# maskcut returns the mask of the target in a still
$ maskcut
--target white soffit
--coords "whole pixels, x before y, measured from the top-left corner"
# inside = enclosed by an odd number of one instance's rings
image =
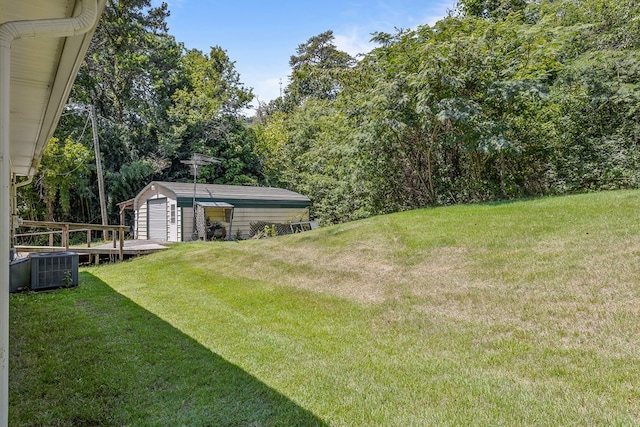
[[[66,102],[78,69],[82,63],[95,29],[95,25],[93,30],[81,36],[57,38],[20,39],[13,42],[11,50],[11,96],[10,147],[12,172],[22,176],[34,175],[44,149],[54,131]],[[9,21],[60,18],[69,18],[80,14],[79,0],[0,0],[0,23]],[[98,0],[98,10],[101,12],[106,0]]]

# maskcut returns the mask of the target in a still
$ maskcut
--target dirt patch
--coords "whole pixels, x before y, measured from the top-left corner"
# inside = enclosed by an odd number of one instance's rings
[[[461,287],[467,276],[464,270],[466,250],[458,248],[437,248],[426,253],[418,262],[414,259],[410,262],[395,254],[393,243],[385,245],[368,243],[343,250],[332,251],[328,249],[294,247],[285,253],[268,253],[268,260],[262,255],[250,268],[244,269],[242,274],[246,277],[258,280],[273,280],[282,285],[323,293],[363,303],[378,303],[407,294],[418,296],[436,293],[453,284]]]

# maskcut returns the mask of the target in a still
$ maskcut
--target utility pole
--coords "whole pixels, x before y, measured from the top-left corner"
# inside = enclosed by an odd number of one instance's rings
[[[197,238],[196,210],[196,201],[197,179],[197,175],[198,167],[208,165],[213,163],[216,164],[222,163],[220,159],[214,157],[210,157],[199,153],[193,153],[190,159],[186,160],[180,160],[181,163],[190,165],[192,167],[192,171],[194,178],[193,206],[193,225],[192,240],[196,240]]]
[[[99,140],[97,130],[97,120],[94,105],[90,105],[88,106],[91,118],[92,126],[93,140],[96,164],[97,172],[99,196],[102,224],[103,225],[108,225],[108,221],[105,197],[104,182],[100,151]],[[108,231],[104,230],[103,233],[103,240],[107,240]]]

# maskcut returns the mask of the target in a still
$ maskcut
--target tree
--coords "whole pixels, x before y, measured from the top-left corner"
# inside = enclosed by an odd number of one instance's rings
[[[263,170],[267,184],[282,187],[303,193],[313,200],[313,215],[322,225],[338,223],[365,217],[370,214],[367,195],[368,187],[358,174],[357,154],[354,148],[354,138],[347,118],[336,106],[334,101],[319,99],[308,99],[303,106],[297,107],[288,113],[279,111],[273,114],[259,136],[256,148],[263,161]]]
[[[125,194],[111,192],[110,177],[121,173],[123,167],[130,164],[139,163],[153,166],[153,174],[159,174],[170,162],[170,158],[174,155],[166,111],[171,103],[171,95],[175,90],[179,76],[177,70],[182,48],[167,32],[166,19],[169,13],[166,3],[152,8],[150,0],[108,0],[84,62],[73,87],[70,101],[75,104],[95,106],[98,118],[98,130],[101,146],[103,166],[106,179],[111,221],[117,220],[117,212],[114,208],[120,197],[131,198],[139,190],[128,184],[132,192]],[[90,146],[93,142],[90,132],[85,132],[85,114],[64,114],[55,135],[61,140],[70,137]],[[99,211],[96,196],[88,208],[73,210],[78,214],[85,211]],[[89,215],[77,219],[91,222],[94,218]],[[91,195],[92,189],[87,187],[86,193]]]
[[[70,215],[71,201],[74,197],[83,196],[82,189],[88,185],[89,163],[92,158],[92,153],[83,144],[67,139],[62,143],[56,138],[52,138],[45,149],[39,171],[39,176],[36,184],[41,190],[42,197],[47,207],[47,221],[55,221],[57,210],[66,218]]]
[[[262,107],[252,125],[242,116],[253,95],[243,85],[231,59],[220,46],[205,54],[195,50],[185,51],[166,31],[167,5],[152,8],[148,0],[109,0],[90,53],[73,91],[75,102],[96,104],[111,203],[132,197],[148,179],[191,180],[190,170],[179,162],[197,152],[224,159],[222,163],[201,168],[199,179],[219,183],[264,183],[299,191],[312,197],[315,215],[324,223],[341,222],[369,215],[431,205],[481,201],[597,189],[638,187],[640,183],[640,93],[638,3],[607,0],[459,0],[459,11],[430,26],[373,35],[378,47],[357,61],[336,48],[332,31],[322,33],[299,45],[290,62],[292,72],[284,96]],[[86,119],[78,115],[64,115],[56,135],[61,142],[70,139],[90,147]],[[90,211],[87,200],[98,206],[89,182],[79,181],[70,200],[69,216]],[[57,191],[61,184],[52,184],[53,216],[64,215]]]
[[[355,65],[355,61],[350,55],[337,49],[334,43],[334,36],[332,31],[327,31],[316,36],[312,37],[304,43],[299,45],[296,50],[296,55],[292,55],[289,62],[292,70],[289,84],[286,89],[286,103],[296,105],[309,98],[324,99],[334,100],[341,89],[340,78],[340,72]]]
[[[197,50],[188,50],[181,60],[180,69],[183,80],[181,85],[172,96],[173,104],[167,111],[172,124],[172,138],[174,142],[176,155],[168,175],[175,179],[185,179],[189,173],[180,163],[181,159],[189,158],[194,152],[222,158],[222,164],[203,168],[200,178],[207,181],[215,180],[218,182],[222,179],[225,183],[256,183],[258,166],[253,147],[255,137],[252,130],[248,129],[241,114],[248,106],[253,97],[252,91],[244,87],[233,63],[221,47],[212,47],[208,56]]]
[[[541,5],[541,10],[547,20],[546,24],[565,35],[563,49],[564,65],[559,71],[550,92],[551,106],[544,111],[549,137],[549,175],[557,192],[636,187],[640,181],[640,153],[638,149],[640,126],[637,119],[640,108],[640,71],[637,66],[639,58],[640,29],[633,19],[640,13],[640,5],[636,2],[617,2],[602,0],[589,0],[579,6],[571,2],[547,3]]]
[[[492,20],[503,19],[511,13],[524,10],[529,0],[459,0],[457,5],[459,10],[466,16],[470,16]]]

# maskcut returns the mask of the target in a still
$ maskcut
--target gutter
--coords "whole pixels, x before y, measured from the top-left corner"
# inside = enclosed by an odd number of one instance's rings
[[[7,22],[0,25],[0,427],[8,427],[8,400],[9,328],[9,301],[11,222],[12,217],[11,196],[10,114],[10,93],[11,47],[13,40],[24,39],[71,37],[84,34],[91,30],[95,24],[98,17],[98,11],[97,0],[80,0],[82,11],[78,16],[70,18]]]

